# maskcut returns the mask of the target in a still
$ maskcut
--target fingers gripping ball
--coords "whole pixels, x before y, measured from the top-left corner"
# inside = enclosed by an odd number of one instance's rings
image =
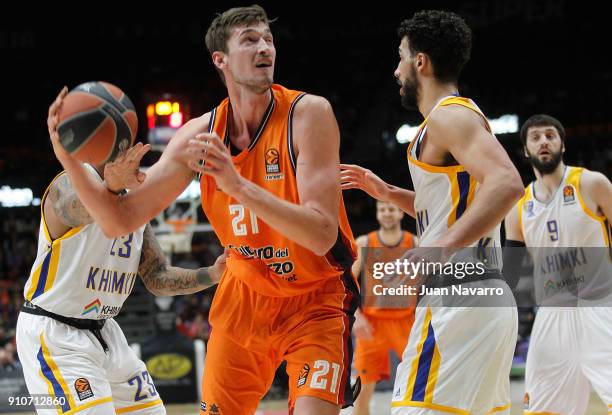
[[[118,154],[132,146],[136,136],[138,121],[134,106],[126,94],[114,85],[104,82],[89,82],[77,86],[67,94],[63,101],[59,114],[58,132],[62,146],[78,160],[95,165],[100,165],[115,158]]]

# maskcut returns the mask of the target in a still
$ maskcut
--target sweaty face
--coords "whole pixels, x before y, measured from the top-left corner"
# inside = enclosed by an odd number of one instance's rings
[[[232,33],[228,41],[228,52],[226,56],[226,78],[257,93],[264,93],[272,86],[276,51],[274,46],[272,33],[266,23],[255,23],[251,25],[233,28]]]
[[[536,126],[528,128],[526,143],[525,152],[532,166],[543,175],[552,173],[557,167],[561,161],[564,150],[564,146],[560,136],[556,128],[552,126]]]
[[[399,227],[401,223],[403,217],[403,213],[398,207],[391,203],[385,202],[377,202],[377,213],[376,217],[382,230],[390,230]]]
[[[412,56],[410,51],[407,37],[404,37],[401,42],[399,48],[399,55],[400,61],[394,74],[400,87],[400,93],[402,106],[409,110],[413,110],[418,108],[419,83],[414,65],[414,59]]]

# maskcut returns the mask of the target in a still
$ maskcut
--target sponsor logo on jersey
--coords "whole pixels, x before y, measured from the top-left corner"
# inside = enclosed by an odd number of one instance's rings
[[[574,187],[570,185],[568,185],[563,188],[563,198],[564,204],[568,204],[574,202],[575,202],[575,194]]]
[[[84,309],[81,315],[83,316],[87,315],[92,312],[99,313],[100,308],[102,305],[99,299],[96,298],[94,301],[84,307]]]
[[[77,378],[74,384],[75,389],[78,395],[80,401],[94,396],[93,391],[89,382],[86,378]]]
[[[206,402],[202,401],[201,404],[201,411],[205,412],[207,407]]]
[[[192,368],[192,362],[186,357],[180,354],[174,353],[165,353],[154,356],[146,361],[146,365],[152,375],[157,378],[167,380],[173,380],[181,378],[189,373]]]
[[[279,151],[274,148],[270,148],[266,150],[265,157],[265,164],[266,174],[264,178],[267,181],[276,180],[280,180],[284,178],[284,174],[281,172]]]
[[[310,371],[310,366],[307,364],[305,364],[301,371],[300,371],[297,383],[297,387],[299,388],[305,384],[306,384],[307,379]]]
[[[544,286],[545,293],[548,294],[549,291],[566,290],[573,293],[580,288],[585,282],[585,277],[583,276],[578,277],[572,276],[572,277],[564,279],[560,281],[553,281],[552,279],[548,279]]]
[[[88,273],[87,280],[85,288],[89,290],[124,295],[130,295],[136,280],[137,274],[136,272],[125,272],[109,269],[104,269],[97,267],[91,266]]]

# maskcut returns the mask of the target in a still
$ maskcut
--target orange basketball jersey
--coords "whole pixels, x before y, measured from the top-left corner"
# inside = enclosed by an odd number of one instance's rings
[[[384,263],[393,262],[397,259],[401,258],[408,250],[414,248],[413,236],[411,233],[404,231],[402,239],[394,246],[385,245],[380,239],[378,235],[378,231],[372,231],[367,236],[367,244],[365,249],[362,249],[362,261],[361,274],[365,293],[363,310],[364,314],[371,317],[400,318],[411,314],[414,310],[415,302],[416,298],[404,296],[397,298],[378,298],[372,295],[373,291],[373,284],[384,284],[384,279],[378,280],[373,278],[374,263],[380,262]],[[385,306],[387,302],[390,306]]]
[[[227,262],[228,270],[246,283],[254,290],[265,295],[279,297],[293,296],[317,288],[323,280],[341,276],[346,268],[351,266],[355,257],[355,246],[342,199],[339,210],[339,229],[337,242],[325,256],[317,256],[306,247],[301,246],[268,225],[233,198],[219,189],[212,177],[205,175],[200,178],[202,205],[205,213],[223,246],[232,249]],[[272,99],[256,134],[249,147],[233,157],[234,166],[242,176],[282,199],[299,205],[299,198],[295,173],[296,163],[292,138],[292,121],[294,107],[306,93],[286,89],[278,84],[271,87]],[[209,131],[216,132],[230,147],[229,121],[231,106],[228,98],[212,111]]]

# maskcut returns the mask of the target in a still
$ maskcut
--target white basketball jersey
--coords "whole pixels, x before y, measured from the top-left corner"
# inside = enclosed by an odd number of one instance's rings
[[[420,126],[416,136],[408,148],[408,163],[416,195],[414,202],[416,217],[419,246],[424,247],[432,247],[462,215],[471,204],[474,197],[478,190],[478,184],[462,165],[450,166],[435,166],[419,161],[419,155],[421,144],[426,137],[428,116]],[[487,249],[487,255],[493,255],[489,260],[489,267],[501,269],[500,240],[500,224],[473,245]],[[488,130],[491,131],[487,119],[474,102],[467,98],[453,96],[449,96],[440,100],[434,107],[431,112],[435,111],[439,106],[454,105],[464,106],[474,111],[484,119]],[[490,139],[496,139],[492,133]]]
[[[44,217],[44,202],[53,182],[65,172],[61,172],[53,181],[46,190],[41,202],[41,220],[37,256],[24,289],[24,297],[34,304],[50,312],[67,317],[90,319],[106,319],[117,315],[132,289],[137,277],[145,225],[129,235],[114,239],[107,239],[101,229],[95,222],[71,229],[59,238],[52,240],[49,234]]]
[[[610,225],[606,217],[598,215],[587,207],[580,192],[580,179],[584,168],[567,166],[560,184],[551,201],[545,204],[537,200],[533,182],[528,186],[524,196],[517,205],[519,222],[525,243],[531,252],[534,263],[536,298],[541,301],[554,295],[558,300],[560,291],[570,292],[575,299],[578,294],[582,299],[599,298],[606,295],[611,291],[610,232]]]

